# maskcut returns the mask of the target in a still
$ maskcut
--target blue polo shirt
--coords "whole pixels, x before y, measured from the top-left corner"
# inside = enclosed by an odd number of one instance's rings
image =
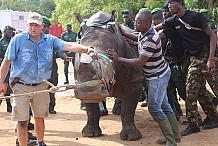
[[[8,60],[12,61],[10,72],[10,76],[9,83],[11,84],[15,77],[18,77],[20,82],[28,84],[35,83],[39,83],[50,78],[51,76],[52,62],[53,54],[53,50],[57,51],[59,54],[63,53],[62,49],[64,46],[64,41],[61,40],[54,36],[47,34],[41,33],[41,37],[40,41],[36,42],[30,38],[28,32],[23,32],[15,36],[11,41],[7,49],[5,56]]]

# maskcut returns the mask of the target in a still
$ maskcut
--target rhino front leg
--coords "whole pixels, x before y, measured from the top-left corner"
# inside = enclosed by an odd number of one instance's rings
[[[122,140],[126,140],[133,141],[138,140],[142,138],[142,134],[141,133],[136,127],[134,119],[136,107],[137,107],[138,100],[141,93],[141,90],[139,89],[134,89],[134,87],[131,89],[125,90],[128,91],[125,95],[125,96],[122,100],[121,114],[122,128],[120,135],[120,137]],[[135,90],[136,91],[131,91],[131,90]]]
[[[86,126],[83,128],[82,132],[82,136],[87,137],[97,137],[102,135],[102,132],[99,126],[100,115],[100,111],[98,103],[87,103],[85,104],[86,108],[87,116],[88,118]]]

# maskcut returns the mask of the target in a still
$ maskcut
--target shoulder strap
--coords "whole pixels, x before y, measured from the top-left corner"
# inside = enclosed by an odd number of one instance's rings
[[[184,27],[190,30],[193,29],[193,30],[202,31],[204,31],[202,29],[197,27],[193,27],[189,24],[185,22],[181,19],[179,17],[179,21],[186,26]]]

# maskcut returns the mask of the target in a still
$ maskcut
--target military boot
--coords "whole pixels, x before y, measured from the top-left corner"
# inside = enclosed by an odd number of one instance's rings
[[[158,124],[162,132],[162,133],[164,136],[166,140],[166,146],[177,146],[174,135],[172,129],[172,128],[168,119],[166,119],[164,120],[158,121]]]
[[[176,113],[169,113],[171,114],[167,114],[167,117],[172,128],[173,133],[174,135],[174,139],[175,137],[176,142],[180,142],[181,138],[180,140],[180,136],[178,124],[175,114]]]
[[[185,136],[195,133],[200,132],[200,128],[197,126],[193,126],[189,125],[186,129],[181,132],[181,136]]]

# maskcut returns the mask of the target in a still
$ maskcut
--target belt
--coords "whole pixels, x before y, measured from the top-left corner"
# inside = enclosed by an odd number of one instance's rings
[[[36,86],[40,84],[42,83],[35,83],[29,84],[23,83],[18,81],[18,83],[29,86]]]

